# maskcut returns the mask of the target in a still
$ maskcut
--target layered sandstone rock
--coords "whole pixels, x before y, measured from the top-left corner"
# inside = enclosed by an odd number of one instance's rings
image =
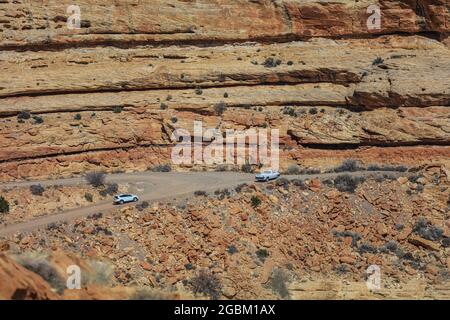
[[[345,1],[329,2],[277,1],[121,1],[113,6],[106,2],[80,1],[83,22],[81,30],[68,30],[65,23],[67,2],[3,1],[0,5],[1,51],[0,59],[0,179],[4,181],[31,177],[66,176],[100,168],[110,172],[120,170],[144,170],[158,163],[169,163],[174,131],[177,127],[193,131],[193,120],[203,121],[203,128],[233,129],[262,128],[280,129],[282,169],[294,162],[310,166],[331,167],[346,157],[358,158],[363,162],[422,164],[432,161],[445,162],[449,160],[450,51],[444,39],[448,29],[448,7],[444,1]],[[378,3],[382,10],[382,29],[367,31],[367,6]],[[26,110],[38,119],[22,119]],[[219,115],[215,107],[220,104],[226,107]]]

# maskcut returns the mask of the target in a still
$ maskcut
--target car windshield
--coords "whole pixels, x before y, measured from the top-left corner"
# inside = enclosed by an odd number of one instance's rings
[[[262,173],[267,174],[273,173],[270,171],[265,171]]]

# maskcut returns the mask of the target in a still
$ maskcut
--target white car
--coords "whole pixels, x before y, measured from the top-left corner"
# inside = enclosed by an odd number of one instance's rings
[[[129,194],[121,194],[113,196],[113,200],[114,204],[122,204],[130,202],[135,202],[139,201],[139,197],[137,195]]]
[[[280,177],[280,173],[278,171],[270,170],[266,170],[256,175],[256,177],[255,177],[257,181],[267,181],[271,180],[276,179],[279,177]]]

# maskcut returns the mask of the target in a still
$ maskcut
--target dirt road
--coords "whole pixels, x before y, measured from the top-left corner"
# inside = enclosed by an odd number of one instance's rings
[[[254,181],[254,175],[235,172],[174,172],[166,173],[143,172],[139,173],[124,173],[107,175],[106,183],[128,184],[129,192],[136,194],[140,197],[140,201],[149,201],[147,202],[166,200],[192,196],[195,191],[200,190],[212,192],[220,188],[228,188],[236,186],[242,183],[249,183]],[[28,221],[0,227],[0,237],[10,235],[16,232],[28,232],[46,226],[51,223],[63,222],[90,215],[99,212],[106,213],[111,210],[118,207],[112,203],[112,199],[106,201],[98,202],[92,205],[68,210],[55,214],[41,217]],[[26,181],[6,183],[0,185],[0,189],[22,187],[28,187],[32,185],[39,184],[43,186],[67,185],[81,185],[87,183],[82,176],[77,178],[72,178],[52,180],[34,181]],[[326,174],[284,176],[289,179],[297,178],[302,179],[311,179],[316,177],[322,179],[331,178],[340,174],[334,173],[324,173]],[[365,176],[373,174],[380,174],[380,172],[365,172],[363,171],[350,173],[354,176]],[[123,206],[136,204],[124,204]],[[397,172],[392,174],[400,174]]]

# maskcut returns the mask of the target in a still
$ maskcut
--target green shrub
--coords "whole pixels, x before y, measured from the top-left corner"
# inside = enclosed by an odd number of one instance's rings
[[[74,116],[74,120],[81,120],[82,118],[81,114],[77,113],[79,114],[77,114]]]
[[[264,262],[267,257],[269,257],[270,254],[269,253],[266,249],[258,249],[256,252],[257,257],[263,262]]]
[[[9,202],[2,196],[0,196],[0,213],[4,214],[9,213],[10,209]]]
[[[30,186],[30,190],[33,195],[42,196],[42,195],[45,190],[43,186],[39,184],[38,185],[34,185]]]
[[[93,195],[89,193],[85,193],[85,196],[84,194],[85,199],[89,202],[93,202]]]
[[[154,172],[169,172],[171,171],[171,167],[170,164],[164,164],[162,165],[158,165],[154,166],[151,170]]]
[[[251,204],[253,208],[254,208],[258,207],[261,203],[261,202],[260,198],[256,196],[252,196],[251,199]]]
[[[194,294],[203,294],[210,297],[210,298],[215,300],[220,298],[221,295],[222,285],[219,278],[214,274],[206,270],[202,270],[190,281],[190,285]]]
[[[220,102],[220,103],[214,105],[214,110],[216,114],[217,115],[221,115],[226,111],[227,107],[227,106],[224,102]]]
[[[300,174],[300,170],[301,171],[299,166],[294,164],[293,165],[289,165],[285,172],[284,173],[288,175],[296,175]]]
[[[121,113],[123,111],[123,107],[119,106],[117,106],[113,108],[113,112],[116,113]]]
[[[33,116],[34,124],[42,124],[44,121],[42,117],[38,116]]]
[[[21,120],[27,120],[31,118],[31,113],[29,111],[25,110],[18,112],[17,118]]]
[[[90,172],[86,173],[85,178],[88,183],[94,187],[96,187],[96,188],[104,185],[105,179],[105,174],[102,172],[97,172],[93,171],[95,172]]]

